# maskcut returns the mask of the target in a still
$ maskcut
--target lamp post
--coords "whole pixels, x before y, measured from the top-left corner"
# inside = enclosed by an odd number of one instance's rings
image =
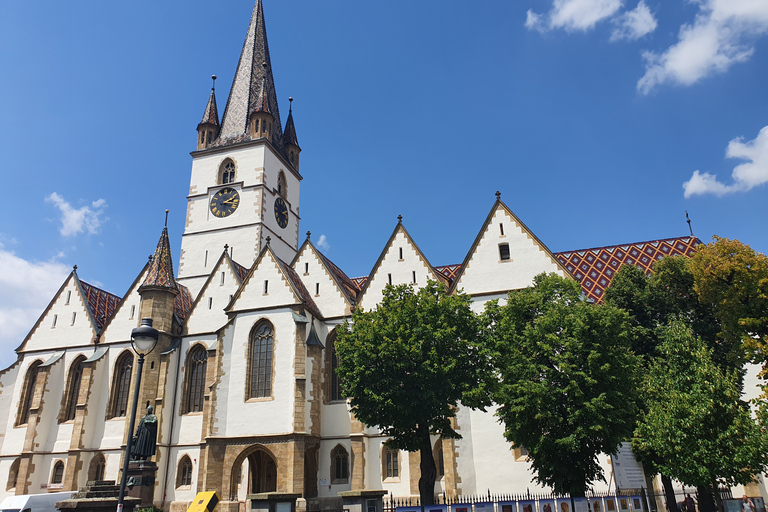
[[[148,318],[143,318],[140,326],[132,330],[131,335],[131,344],[134,351],[139,356],[137,374],[131,412],[129,427],[129,435],[127,440],[120,486],[117,508],[117,512],[122,512],[127,480],[127,475],[131,453],[133,434],[143,366],[145,357],[155,348],[159,334],[157,330],[152,327],[152,319]]]

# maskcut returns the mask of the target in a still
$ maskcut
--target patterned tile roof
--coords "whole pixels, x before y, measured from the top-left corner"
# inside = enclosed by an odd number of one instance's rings
[[[450,265],[438,266],[433,267],[435,271],[441,275],[451,284],[456,277],[458,272],[461,266],[460,264],[454,264]]]
[[[555,253],[556,257],[581,284],[584,293],[588,298],[601,303],[605,291],[610,284],[615,274],[623,264],[631,264],[641,268],[647,275],[651,272],[653,263],[665,256],[681,255],[690,256],[695,250],[696,246],[702,243],[697,237],[679,237],[621,245],[601,247],[574,251]]]
[[[115,312],[122,299],[121,297],[107,292],[83,281],[79,281],[82,290],[89,309],[99,331],[102,329],[106,322]]]
[[[361,277],[351,278],[351,280],[355,285],[358,289],[358,291],[361,290],[367,281],[369,276],[363,276]]]
[[[249,109],[250,112],[263,112],[267,113],[271,115],[272,113],[270,108],[268,99],[266,79],[262,77],[262,83],[261,88],[257,97],[253,100]]]
[[[180,284],[176,284],[179,294],[175,297],[174,306],[174,313],[183,320],[186,319],[193,305],[193,298],[189,290],[186,286]]]
[[[323,318],[322,314],[309,293],[298,275],[291,266],[287,264],[275,256],[275,259],[291,282],[294,288],[300,297],[305,306],[315,318]]]
[[[215,126],[219,126],[219,120],[216,101],[215,94],[215,90],[212,88],[210,96],[202,119],[200,125],[206,124],[210,124]]]
[[[147,286],[173,289],[177,289],[177,285],[174,278],[173,267],[167,227],[164,227],[150,266],[147,272],[147,276],[141,287]]]
[[[221,131],[213,146],[223,146],[250,139],[248,128],[249,116],[262,88],[262,80],[266,81],[266,100],[270,113],[276,118],[271,133],[270,142],[279,152],[283,153],[283,136],[266,32],[262,1],[256,0],[246,37],[221,123]]]
[[[230,263],[238,278],[240,283],[242,283],[248,273],[248,269],[234,261],[233,259],[229,258]]]

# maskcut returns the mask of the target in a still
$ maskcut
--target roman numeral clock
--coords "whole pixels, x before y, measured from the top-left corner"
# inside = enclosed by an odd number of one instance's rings
[[[210,210],[213,215],[217,217],[226,217],[234,213],[238,206],[240,198],[238,192],[234,189],[229,187],[225,187],[214,194],[210,203]]]

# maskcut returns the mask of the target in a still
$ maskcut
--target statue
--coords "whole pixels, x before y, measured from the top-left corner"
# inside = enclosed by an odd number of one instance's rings
[[[136,434],[133,436],[131,452],[131,460],[147,460],[156,453],[156,445],[158,422],[157,418],[153,413],[153,407],[148,405],[146,414],[141,420],[136,430]]]

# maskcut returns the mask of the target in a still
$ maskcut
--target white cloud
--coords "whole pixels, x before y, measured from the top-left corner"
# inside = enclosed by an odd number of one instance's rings
[[[70,270],[67,266],[55,260],[44,262],[27,261],[8,250],[0,243],[0,327],[0,366],[5,367],[15,360],[14,349],[20,344],[64,281]]]
[[[599,22],[615,15],[621,8],[623,0],[554,0],[552,9],[545,15],[541,15],[528,10],[525,26],[530,29],[535,29],[541,31],[562,28],[568,31],[586,31],[592,28]]]
[[[78,209],[73,208],[65,199],[55,192],[46,197],[46,201],[54,204],[61,212],[61,224],[60,232],[62,236],[68,237],[86,231],[90,234],[96,234],[103,222],[102,217],[106,203],[105,199],[100,199],[91,203],[91,206],[84,206]]]
[[[637,85],[639,91],[645,95],[656,86],[666,83],[673,83],[681,85],[690,85],[711,74],[724,72],[734,64],[748,60],[754,52],[753,40],[768,33],[768,2],[764,0],[691,0],[698,5],[700,10],[692,24],[685,24],[680,29],[678,42],[670,47],[662,53],[646,52],[642,55],[646,62],[646,72]]]
[[[640,0],[636,8],[630,11],[626,11],[612,19],[615,26],[611,36],[611,41],[626,40],[636,40],[654,31],[657,27],[658,23],[653,14],[643,0]]]
[[[325,235],[321,235],[317,242],[316,246],[325,251],[330,250],[330,246]]]
[[[757,186],[768,182],[768,126],[761,129],[757,137],[750,141],[744,142],[742,137],[731,140],[728,145],[725,157],[738,159],[746,161],[737,165],[732,172],[733,183],[729,185],[719,182],[716,176],[705,172],[695,171],[690,179],[683,184],[684,196],[688,198],[694,195],[713,194],[720,196],[730,193],[747,191]]]

